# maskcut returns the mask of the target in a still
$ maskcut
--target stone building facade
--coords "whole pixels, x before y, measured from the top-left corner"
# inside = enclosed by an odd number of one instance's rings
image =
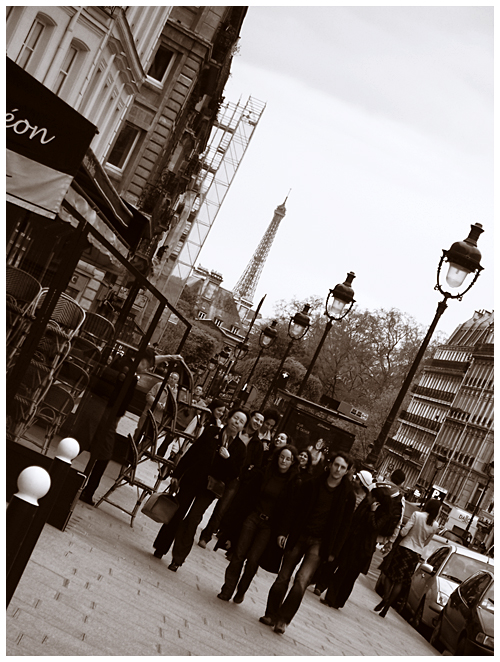
[[[487,520],[492,518],[494,493],[493,476],[494,448],[494,313],[480,311],[457,328],[446,343],[439,347],[434,357],[426,362],[419,380],[413,387],[413,395],[407,410],[401,412],[397,433],[386,443],[387,454],[381,467],[383,471],[403,466],[407,478],[405,485],[411,487],[417,485],[425,490],[436,483],[446,491],[445,502],[473,513],[480,506],[478,514]]]
[[[200,155],[205,148],[222,99],[222,94],[247,7],[158,6],[104,7],[7,7],[6,44],[9,58],[98,128],[81,168],[67,196],[70,204],[77,205],[82,218],[100,229],[102,233],[141,274],[153,281],[158,248],[168,246],[168,238],[189,215],[190,189],[195,181]],[[115,319],[132,284],[121,266],[96,243],[82,254],[66,291],[85,309]],[[149,300],[139,292],[129,314],[131,324],[147,323],[146,306]]]

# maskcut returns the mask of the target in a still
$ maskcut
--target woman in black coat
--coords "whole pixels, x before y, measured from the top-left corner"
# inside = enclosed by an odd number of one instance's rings
[[[181,566],[191,550],[197,528],[205,512],[214,499],[222,496],[209,489],[209,477],[226,485],[239,475],[246,456],[246,447],[237,435],[247,422],[247,413],[239,408],[229,413],[227,425],[223,429],[213,426],[208,427],[188,450],[173,471],[171,483],[173,491],[178,491],[179,508],[170,522],[162,526],[154,542],[155,556],[160,559],[169,549],[173,542],[172,562],[169,566],[170,570],[175,571]]]
[[[380,503],[375,500],[371,492],[367,491],[366,496],[355,509],[348,535],[336,560],[334,572],[330,577],[328,590],[325,597],[321,602],[331,607],[338,609],[344,606],[351,593],[359,574],[367,574],[376,545],[378,534],[386,526],[389,515],[384,507],[378,510]]]
[[[289,501],[293,492],[297,463],[297,451],[292,445],[285,445],[275,451],[267,467],[256,470],[248,482],[240,499],[240,516],[244,519],[239,537],[225,574],[225,582],[217,597],[229,602],[237,586],[234,602],[241,603],[258,569],[260,559],[271,537],[276,514],[281,511]],[[243,566],[246,566],[242,575]]]

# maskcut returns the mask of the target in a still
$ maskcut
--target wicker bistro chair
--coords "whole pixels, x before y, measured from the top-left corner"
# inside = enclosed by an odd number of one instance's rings
[[[44,355],[47,363],[54,367],[64,359],[69,350],[71,341],[85,319],[85,313],[79,304],[65,293],[61,293],[37,349]],[[48,289],[44,287],[36,299],[28,306],[19,322],[19,329],[13,340],[10,354],[10,360],[6,365],[9,370],[19,352],[32,322],[36,317],[37,312],[44,302]]]
[[[70,296],[61,293],[32,360],[24,376],[18,392],[15,396],[12,411],[8,412],[10,419],[8,435],[16,440],[20,438],[28,428],[33,417],[39,405],[53,382],[55,373],[66,357],[71,347],[71,341],[85,319],[85,312]],[[22,319],[34,319],[44,300],[48,290],[45,288],[26,310]],[[17,341],[13,359],[22,351],[22,345],[25,335],[21,339],[21,334],[16,337]]]
[[[89,374],[84,368],[70,360],[69,356],[63,362],[55,374],[54,379],[54,383],[59,385],[70,393],[74,399],[78,398],[81,393],[85,390],[89,382]]]
[[[88,340],[77,335],[72,339],[71,344],[68,354],[67,359],[80,366],[89,374],[99,363],[101,352],[99,348]]]
[[[26,424],[26,430],[36,423],[42,422],[46,423],[46,431],[43,443],[41,446],[43,455],[46,453],[54,436],[59,430],[67,416],[72,411],[74,404],[74,400],[70,393],[58,384],[52,384],[41,401],[35,409]]]
[[[161,470],[157,474],[153,483],[147,482],[145,478],[141,479],[137,475],[138,467],[149,460],[157,463],[159,469],[165,467],[173,469],[174,463],[156,455],[156,447],[158,432],[154,418],[149,411],[148,416],[141,435],[137,441],[129,434],[127,438],[128,444],[128,462],[122,466],[119,474],[111,488],[95,503],[97,508],[103,501],[117,508],[131,517],[130,526],[133,527],[134,520],[146,498],[158,490],[163,480]],[[127,485],[137,489],[137,500],[131,510],[120,503],[109,498],[115,491]]]
[[[38,280],[28,273],[16,267],[7,266],[6,273],[6,341],[8,346],[12,335],[16,332],[18,322],[29,306],[39,295],[42,289]]]
[[[95,313],[88,312],[80,330],[80,336],[88,340],[101,349],[114,337],[115,329],[114,325],[104,317]]]
[[[52,313],[46,329],[45,337],[53,341],[53,345],[58,354],[62,354],[65,350],[69,350],[69,344],[84,322],[86,315],[82,307],[73,299],[64,293],[61,293]],[[33,305],[35,313],[41,308],[48,290],[45,288]]]

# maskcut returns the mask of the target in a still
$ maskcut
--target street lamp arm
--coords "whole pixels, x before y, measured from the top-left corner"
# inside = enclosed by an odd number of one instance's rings
[[[288,356],[295,340],[296,339],[292,338],[289,343],[278,368],[274,375],[270,385],[263,400],[261,405],[261,409],[264,409],[268,399],[273,391],[279,375],[280,375],[286,359]]]

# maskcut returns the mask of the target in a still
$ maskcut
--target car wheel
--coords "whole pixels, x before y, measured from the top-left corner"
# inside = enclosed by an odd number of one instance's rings
[[[411,620],[412,626],[418,631],[422,627],[422,623],[423,613],[425,601],[425,596],[424,596],[418,606]]]
[[[439,651],[437,652],[443,653],[444,649],[444,646],[441,641],[440,637],[441,633],[442,617],[442,612],[438,618],[437,622],[431,635],[430,642],[431,645]]]
[[[457,656],[463,656],[465,655],[466,635],[465,633],[462,633],[458,642],[455,654]]]

